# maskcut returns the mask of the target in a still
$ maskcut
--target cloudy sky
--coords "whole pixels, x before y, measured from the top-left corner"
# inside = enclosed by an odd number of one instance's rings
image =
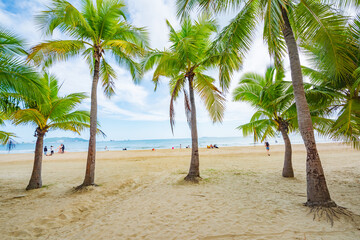
[[[152,72],[148,72],[139,85],[135,85],[132,81],[129,73],[124,69],[118,67],[113,63],[117,72],[116,95],[108,100],[102,93],[101,87],[99,87],[98,102],[99,107],[98,118],[102,129],[108,136],[104,139],[99,136],[99,140],[147,139],[180,138],[190,138],[190,132],[185,119],[183,100],[179,98],[176,108],[176,122],[174,135],[172,135],[169,122],[169,104],[170,98],[167,78],[163,78],[156,92],[153,91],[154,87],[151,81]],[[126,0],[131,24],[140,27],[146,27],[150,35],[151,47],[162,49],[169,46],[168,40],[168,29],[164,20],[168,19],[175,28],[179,26],[174,5],[175,0]],[[2,25],[26,39],[30,47],[44,40],[45,38],[34,23],[34,15],[45,9],[45,5],[49,3],[49,0],[0,0],[0,21]],[[213,124],[210,120],[201,100],[197,99],[197,113],[199,137],[224,137],[241,136],[240,132],[235,129],[238,125],[248,122],[254,110],[248,104],[231,101],[231,94],[227,94],[227,105],[224,122]],[[66,62],[57,63],[49,70],[63,82],[61,94],[68,94],[74,92],[90,92],[91,84],[91,77],[88,68],[83,58],[79,57]],[[259,29],[257,36],[254,40],[252,48],[245,60],[242,70],[234,75],[230,92],[234,89],[241,75],[250,71],[262,74],[270,63],[270,60]],[[28,126],[14,127],[7,123],[6,130],[14,132],[18,137],[17,141],[33,141],[34,126]],[[76,137],[75,134],[58,131],[48,132],[47,137],[57,137],[61,136]],[[225,26],[232,17],[231,13],[218,18],[220,26]],[[65,39],[67,37],[56,31],[52,39]],[[79,108],[83,109],[90,109],[90,100],[86,100]],[[80,5],[78,0],[70,0],[76,6]],[[81,137],[88,138],[89,132],[84,132]]]

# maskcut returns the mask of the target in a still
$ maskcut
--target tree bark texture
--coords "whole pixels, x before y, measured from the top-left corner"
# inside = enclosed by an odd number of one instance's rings
[[[290,139],[288,135],[288,127],[286,126],[280,126],[280,130],[282,134],[285,146],[284,164],[282,174],[283,177],[289,177],[287,178],[294,177],[294,173],[292,165],[292,148]]]
[[[35,130],[37,131],[37,138],[35,150],[34,162],[32,174],[28,185],[25,190],[37,189],[42,187],[42,180],[41,176],[42,166],[43,146],[43,141],[45,133],[39,130]]]
[[[190,181],[197,182],[200,177],[199,168],[199,160],[198,141],[197,124],[196,115],[196,111],[194,94],[193,85],[193,79],[194,75],[193,74],[188,77],[189,86],[189,90],[191,109],[191,129],[192,147],[192,151],[190,167],[188,175],[185,178],[186,181]]]
[[[303,80],[297,44],[288,18],[287,11],[282,7],[282,14],[284,22],[282,30],[288,51],[290,63],[292,82],[297,109],[299,129],[305,145],[307,153],[306,165],[307,181],[307,201],[306,205],[311,206],[329,206],[336,205],[331,199],[327,186],[325,177],[318,152],[316,146],[313,127],[303,85]]]
[[[88,149],[87,162],[85,178],[82,186],[86,186],[95,185],[94,180],[95,182],[95,168],[96,148],[96,144],[97,122],[97,87],[99,79],[100,58],[99,54],[95,54],[94,74],[93,76],[91,96],[91,100],[90,123],[90,136]]]

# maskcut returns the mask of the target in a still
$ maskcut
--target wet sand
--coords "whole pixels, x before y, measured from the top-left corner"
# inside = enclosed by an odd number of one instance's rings
[[[188,184],[182,180],[188,171],[191,149],[120,151],[97,152],[96,183],[100,185],[78,192],[74,192],[74,187],[82,183],[86,164],[86,153],[65,153],[43,158],[43,188],[30,191],[25,191],[32,169],[33,154],[5,154],[0,156],[0,239],[173,239],[337,239],[360,239],[360,219],[356,214],[353,221],[343,217],[334,222],[334,227],[324,219],[314,221],[309,209],[301,205],[306,202],[305,151],[303,145],[293,145],[293,153],[294,179],[281,178],[283,159],[283,146],[271,146],[271,156],[267,156],[263,146],[252,147],[232,147],[217,149],[200,149],[200,167],[203,180],[198,184]],[[355,214],[360,213],[360,152],[339,144],[318,144],[318,148],[332,198],[338,204],[347,208]]]

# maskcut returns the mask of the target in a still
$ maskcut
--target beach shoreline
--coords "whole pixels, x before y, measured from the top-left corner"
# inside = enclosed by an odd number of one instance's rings
[[[16,154],[0,155],[0,239],[156,239],[326,239],[360,239],[360,219],[356,217],[354,222],[342,217],[334,222],[334,227],[324,219],[313,221],[313,217],[302,203],[306,202],[306,175],[305,171],[306,153],[303,144],[293,144],[293,163],[295,178],[291,179],[281,178],[284,153],[283,145],[275,145],[270,148],[271,156],[267,156],[265,146],[241,147],[227,147],[216,149],[200,148],[200,173],[202,177],[200,184],[189,184],[183,181],[189,168],[191,149],[175,149],[116,151],[107,151],[97,152],[96,174],[95,181],[99,186],[76,192],[73,188],[82,183],[85,172],[86,160],[86,152],[66,153],[43,158],[43,188],[30,191],[24,191],[32,171],[33,154]],[[355,214],[360,215],[360,152],[342,144],[318,144],[318,148],[330,192],[333,200],[339,205],[347,208]]]

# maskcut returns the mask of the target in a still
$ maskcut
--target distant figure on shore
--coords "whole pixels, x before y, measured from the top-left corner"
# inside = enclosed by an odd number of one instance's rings
[[[268,156],[270,156],[269,149],[270,151],[270,146],[269,142],[266,141],[265,144],[266,149],[268,154]]]
[[[155,148],[153,148],[152,151],[155,151]]]
[[[47,152],[48,150],[46,145],[44,148],[44,152],[45,156],[47,156]]]
[[[50,155],[51,157],[54,153],[53,146],[51,146],[50,149]]]
[[[8,150],[9,153],[14,147],[15,149],[15,142],[14,141],[10,139],[8,142],[7,146]]]
[[[123,148],[123,151],[126,151],[127,149],[128,148]]]
[[[64,144],[61,144],[61,148],[59,149],[61,149],[61,153],[64,153],[65,152],[65,148]]]
[[[189,144],[187,147],[186,145],[186,148],[190,148]]]
[[[106,151],[108,151],[108,147],[106,145],[104,149]]]
[[[218,148],[217,144],[212,145],[215,147],[213,148]]]
[[[180,148],[181,150],[182,146],[180,143]]]

